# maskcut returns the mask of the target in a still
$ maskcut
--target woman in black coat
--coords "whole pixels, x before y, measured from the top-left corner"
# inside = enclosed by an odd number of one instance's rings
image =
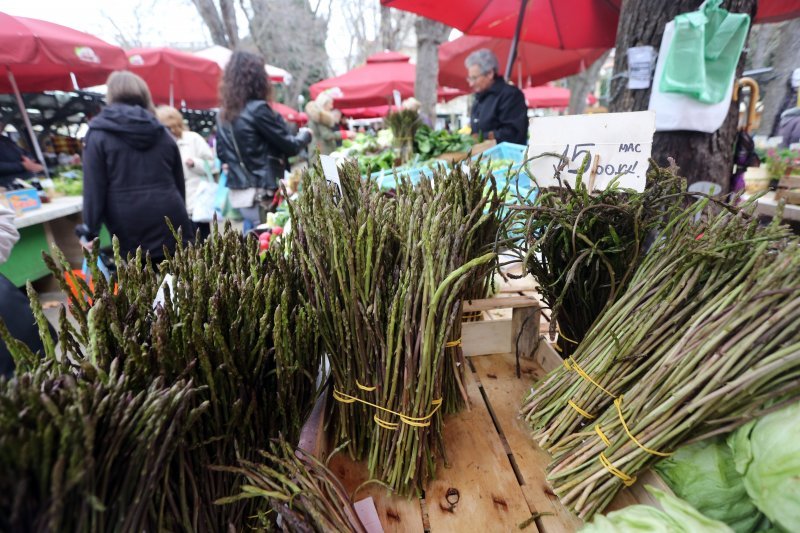
[[[110,233],[118,237],[123,255],[133,252],[141,246],[155,263],[164,258],[163,246],[174,251],[175,240],[165,220],[169,218],[176,230],[181,227],[184,241],[191,239],[193,226],[185,208],[185,186],[180,152],[174,140],[156,118],[149,90],[144,80],[129,71],[113,72],[107,82],[107,106],[90,122],[83,159],[84,171],[83,218],[92,236],[98,235],[102,224],[106,225]]]
[[[230,205],[239,210],[245,221],[245,230],[262,223],[260,211],[273,209],[280,181],[283,177],[288,157],[298,154],[311,140],[311,131],[303,127],[297,135],[292,134],[283,118],[268,105],[267,100],[270,89],[262,57],[251,53],[239,51],[233,54],[225,68],[220,89],[221,106],[218,118],[216,145],[218,158],[228,165],[227,182]]]

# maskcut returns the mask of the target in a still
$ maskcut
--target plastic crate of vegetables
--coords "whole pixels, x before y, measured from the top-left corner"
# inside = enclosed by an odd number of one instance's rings
[[[515,181],[519,188],[527,190],[531,188],[531,181],[526,169],[520,169],[527,149],[525,145],[504,142],[488,149],[481,154],[472,157],[473,162],[480,159],[482,165],[486,165],[494,173],[495,178],[504,182],[509,179]],[[515,183],[512,183],[510,188],[515,189]]]
[[[435,169],[440,168],[447,171],[451,166],[443,161],[436,161],[431,164],[424,164],[413,167],[401,167],[375,172],[370,175],[371,179],[376,180],[379,186],[386,189],[394,188],[397,184],[395,174],[407,176],[413,184],[417,184],[423,177],[430,179]]]

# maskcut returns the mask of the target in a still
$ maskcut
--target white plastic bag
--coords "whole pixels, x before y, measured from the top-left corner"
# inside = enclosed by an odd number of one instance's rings
[[[683,130],[713,133],[721,127],[729,111],[733,92],[733,84],[731,84],[722,102],[715,104],[706,104],[687,96],[675,93],[664,93],[659,90],[659,83],[653,83],[649,106],[649,109],[656,112],[656,131],[676,131]],[[667,54],[675,32],[675,24],[672,20],[665,27],[654,76],[655,81],[661,79]]]
[[[191,218],[193,222],[199,222],[203,223],[212,221],[216,211],[217,193],[218,186],[206,167],[206,179],[200,182],[196,191],[193,204],[193,209]]]

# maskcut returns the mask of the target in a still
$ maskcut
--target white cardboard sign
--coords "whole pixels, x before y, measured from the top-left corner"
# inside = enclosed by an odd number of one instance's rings
[[[655,126],[655,113],[651,111],[553,117],[536,117],[531,120],[531,132],[527,155],[528,159],[544,153],[556,153],[568,160],[568,165],[561,171],[561,180],[574,186],[576,174],[588,152],[590,156],[589,166],[584,175],[584,182],[589,183],[591,170],[597,155],[597,165],[594,183],[594,190],[604,190],[615,177],[620,176],[618,182],[620,187],[644,191]],[[528,169],[540,187],[558,186],[558,181],[554,178],[555,172],[562,160],[554,156],[544,156],[529,162]]]
[[[342,189],[335,158],[328,155],[320,155],[320,160],[324,176],[327,182],[336,186],[340,197],[342,194]]]

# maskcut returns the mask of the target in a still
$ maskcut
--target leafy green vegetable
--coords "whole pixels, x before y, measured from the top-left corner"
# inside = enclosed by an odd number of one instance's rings
[[[766,520],[750,500],[744,485],[743,477],[736,471],[731,450],[722,437],[700,442],[678,449],[674,455],[657,464],[655,469],[676,494],[698,509],[701,513],[709,517],[727,523],[736,533],[748,533],[761,530]]]
[[[646,489],[655,496],[663,508],[663,510],[647,505],[633,505],[618,511],[612,512],[605,516],[597,515],[592,522],[586,525],[581,529],[581,533],[618,533],[622,532],[673,533],[727,533],[733,531],[726,524],[706,517],[686,502],[647,485]]]
[[[471,148],[474,142],[470,136],[456,133],[451,133],[445,130],[436,131],[427,126],[423,125],[418,128],[414,136],[414,140],[416,151],[424,158],[431,158],[449,152],[466,152]]]
[[[744,477],[744,485],[754,504],[776,525],[788,531],[796,531],[800,520],[800,401],[779,411],[767,415],[740,428],[729,436],[728,443],[731,447],[736,468]]]

